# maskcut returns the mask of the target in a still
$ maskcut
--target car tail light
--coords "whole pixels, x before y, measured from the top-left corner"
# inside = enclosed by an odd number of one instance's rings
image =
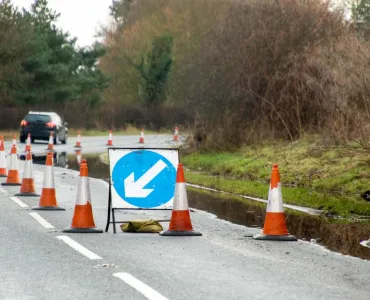
[[[26,122],[28,121],[22,120],[21,122],[21,126],[27,126],[28,123]]]
[[[56,125],[52,122],[48,122],[47,124],[46,122],[46,126],[50,128],[56,127],[54,126]]]

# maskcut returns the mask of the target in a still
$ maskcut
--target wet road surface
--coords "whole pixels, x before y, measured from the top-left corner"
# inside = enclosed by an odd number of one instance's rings
[[[201,299],[337,299],[370,299],[370,287],[369,283],[370,262],[337,254],[303,241],[285,243],[269,241],[257,241],[244,236],[261,230],[232,224],[218,219],[212,215],[201,211],[191,212],[194,229],[203,233],[202,237],[165,237],[154,234],[123,233],[117,225],[117,234],[113,234],[111,227],[108,233],[94,234],[73,234],[61,232],[71,223],[75,203],[78,171],[54,167],[57,200],[66,211],[34,211],[30,208],[38,204],[38,197],[13,197],[20,187],[0,186],[0,199],[2,206],[0,213],[1,242],[0,253],[1,264],[0,273],[2,280],[0,287],[0,299],[172,299],[176,300]],[[98,228],[106,228],[108,184],[100,179],[90,179],[90,184],[95,222]],[[119,211],[116,216],[121,220],[169,219],[170,211]],[[83,153],[104,152],[107,137],[87,137],[82,139]],[[118,146],[138,146],[138,136],[128,137],[114,137]],[[41,192],[44,166],[34,164],[34,175],[37,191]],[[171,135],[153,137],[150,146],[172,145]],[[75,140],[69,139],[69,146],[57,145],[56,150],[73,153]],[[43,151],[46,147],[46,143],[31,146],[35,153]],[[162,222],[162,226],[166,229],[169,222]],[[22,177],[23,160],[19,164]],[[18,144],[22,151],[24,144]],[[6,151],[10,150],[8,141]]]

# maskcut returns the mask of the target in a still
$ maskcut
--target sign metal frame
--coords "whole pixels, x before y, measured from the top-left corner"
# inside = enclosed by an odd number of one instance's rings
[[[172,208],[139,208],[141,207],[131,208],[128,207],[124,208],[117,208],[113,207],[112,202],[112,181],[111,174],[110,157],[109,155],[110,151],[119,150],[130,150],[134,151],[141,150],[147,151],[156,150],[166,150],[173,151],[173,150],[177,151],[178,159],[179,164],[180,162],[179,148],[173,147],[150,147],[146,148],[142,147],[108,147],[108,158],[109,176],[108,187],[109,185],[108,196],[108,204],[107,221],[106,225],[105,232],[108,232],[111,223],[113,226],[113,232],[116,233],[116,224],[128,223],[130,221],[121,220],[117,221],[115,217],[115,210],[139,210],[144,211],[148,210],[157,211],[172,211]],[[155,220],[161,222],[169,222],[171,219],[165,219],[161,220]],[[177,170],[177,165],[176,168]]]

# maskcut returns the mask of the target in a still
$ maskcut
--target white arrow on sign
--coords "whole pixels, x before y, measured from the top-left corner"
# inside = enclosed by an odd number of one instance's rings
[[[158,175],[167,165],[161,160],[160,160],[154,165],[144,174],[135,182],[134,173],[132,173],[124,180],[125,196],[129,198],[146,198],[149,194],[153,192],[153,189],[144,189],[144,187]]]

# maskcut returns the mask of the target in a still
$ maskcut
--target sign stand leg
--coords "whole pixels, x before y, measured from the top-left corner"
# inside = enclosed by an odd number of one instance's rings
[[[113,223],[112,221],[113,225],[113,229],[115,235],[116,232],[116,228],[115,215],[115,210],[116,209],[112,208],[112,219]]]
[[[111,195],[111,185],[109,180],[109,184],[108,201],[108,211],[107,222],[105,230],[105,232],[108,232],[110,225],[110,215],[112,203],[110,202],[112,202]]]

